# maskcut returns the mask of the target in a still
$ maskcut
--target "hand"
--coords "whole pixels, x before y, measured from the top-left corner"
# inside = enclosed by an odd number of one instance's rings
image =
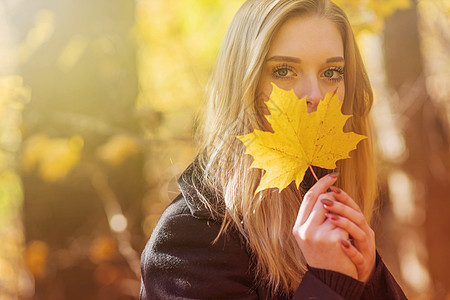
[[[364,282],[368,281],[375,266],[375,236],[374,232],[367,223],[359,207],[354,200],[343,191],[335,187],[331,187],[332,192],[324,194],[322,199],[322,203],[325,209],[330,212],[326,214],[327,218],[336,226],[346,231],[353,238],[353,244],[346,240],[342,241],[342,249],[356,266],[358,274],[358,280]]]
[[[304,196],[293,230],[294,236],[308,264],[313,267],[331,270],[345,274],[358,280],[358,273],[355,265],[343,249],[341,245],[341,240],[347,240],[349,236],[346,230],[336,226],[325,215],[327,212],[320,201],[326,194],[327,189],[336,181],[337,177],[332,175],[328,175],[321,178]]]

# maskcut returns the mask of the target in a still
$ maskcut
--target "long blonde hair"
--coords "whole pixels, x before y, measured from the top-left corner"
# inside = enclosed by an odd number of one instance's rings
[[[373,99],[371,87],[351,28],[344,12],[329,0],[249,0],[244,3],[235,16],[227,32],[206,91],[206,109],[203,116],[203,126],[197,136],[200,145],[199,172],[193,175],[201,177],[203,183],[223,199],[225,210],[220,214],[223,218],[221,234],[232,228],[241,233],[250,249],[256,263],[257,284],[265,284],[275,294],[283,293],[289,296],[298,286],[306,270],[306,262],[292,234],[292,230],[305,189],[297,190],[293,183],[280,193],[272,188],[253,195],[262,175],[262,169],[248,169],[253,159],[248,155],[244,155],[245,147],[235,136],[251,132],[255,128],[263,128],[263,115],[257,101],[257,90],[264,62],[272,41],[279,29],[290,17],[306,15],[315,15],[329,19],[336,25],[342,36],[346,64],[344,77],[346,90],[343,108],[343,113],[354,115],[347,124],[347,129],[370,137],[360,143],[350,159],[339,161],[337,169],[341,174],[337,183],[344,190],[359,204],[368,222],[370,222],[376,194],[376,184],[372,148],[372,137],[370,125],[369,114]],[[215,214],[220,212],[205,197],[201,200]]]

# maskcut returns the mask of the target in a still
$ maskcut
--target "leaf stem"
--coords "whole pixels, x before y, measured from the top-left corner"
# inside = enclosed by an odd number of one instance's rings
[[[316,181],[320,181],[319,180],[313,169],[311,165],[309,165],[309,169],[310,169],[313,175],[316,180]]]

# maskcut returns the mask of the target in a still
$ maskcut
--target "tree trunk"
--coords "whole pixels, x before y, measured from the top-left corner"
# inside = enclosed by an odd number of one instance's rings
[[[450,284],[448,252],[450,254],[450,236],[448,232],[450,225],[450,219],[446,212],[450,212],[450,167],[448,123],[439,112],[441,108],[431,99],[427,91],[417,23],[418,21],[416,6],[414,2],[410,9],[396,12],[393,16],[387,19],[384,35],[385,48],[385,61],[388,85],[397,96],[390,100],[394,111],[399,115],[398,121],[403,131],[407,151],[405,160],[397,163],[396,167],[402,170],[412,182],[412,203],[416,203],[414,217],[403,225],[404,232],[416,232],[422,230],[422,245],[412,244],[417,250],[424,246],[426,253],[417,252],[421,256],[419,260],[428,261],[428,268],[431,279],[431,290],[416,290],[418,298],[427,294],[427,298],[442,299],[448,296]],[[402,272],[409,270],[408,266],[402,266]],[[400,261],[405,253],[398,252]],[[423,207],[425,211],[420,211],[419,207]]]

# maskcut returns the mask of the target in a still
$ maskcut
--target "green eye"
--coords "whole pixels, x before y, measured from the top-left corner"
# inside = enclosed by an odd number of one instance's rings
[[[333,70],[327,70],[324,72],[324,76],[328,78],[333,78],[334,72]]]
[[[282,76],[282,77],[287,76],[288,72],[289,71],[285,68],[283,68],[278,70],[277,71],[277,75]]]
[[[335,67],[325,70],[321,75],[321,77],[333,82],[338,82],[342,80],[344,76],[344,70],[341,68],[333,68]]]
[[[289,79],[293,77],[291,76],[295,76],[295,73],[293,72],[293,68],[288,65],[279,65],[281,66],[277,66],[272,69],[272,76],[277,79]]]

